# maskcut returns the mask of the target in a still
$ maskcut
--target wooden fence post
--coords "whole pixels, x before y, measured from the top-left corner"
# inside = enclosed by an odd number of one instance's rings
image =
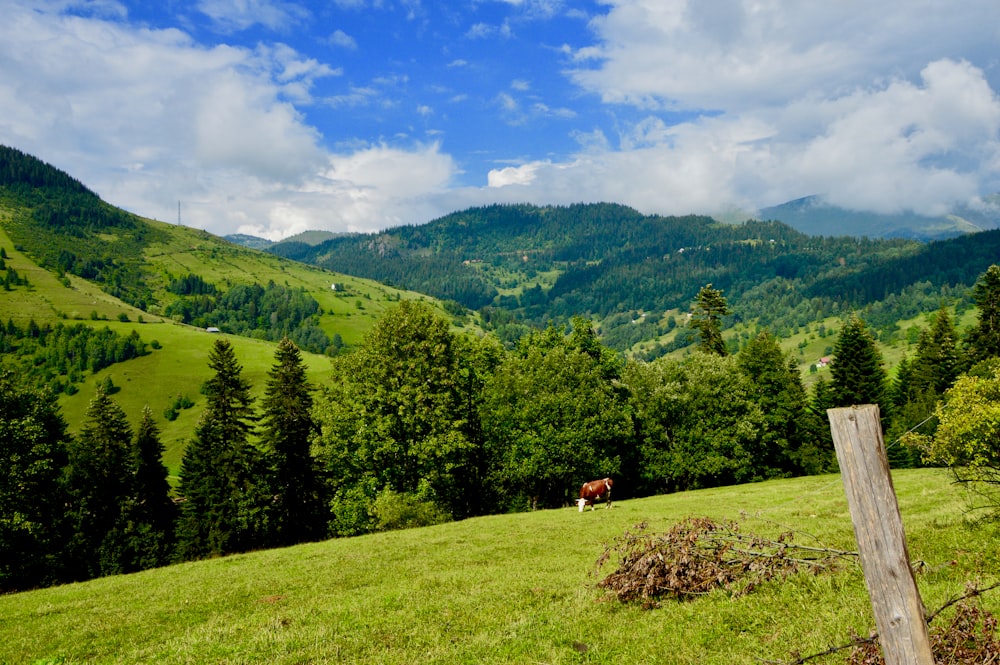
[[[860,560],[873,609],[883,655],[887,665],[934,665],[927,629],[926,613],[912,571],[901,518],[891,476],[880,424],[878,405],[864,405],[827,410],[830,425],[859,551]]]

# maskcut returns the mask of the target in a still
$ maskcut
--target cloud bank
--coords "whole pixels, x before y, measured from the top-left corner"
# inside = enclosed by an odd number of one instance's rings
[[[0,142],[25,150],[68,171],[111,202],[143,215],[173,221],[180,201],[184,223],[219,233],[245,232],[276,239],[308,229],[367,231],[420,222],[471,205],[508,201],[554,204],[610,200],[660,214],[745,212],[815,193],[842,207],[885,212],[908,210],[934,214],[1000,188],[1000,107],[996,45],[1000,13],[996,0],[954,3],[928,0],[917,13],[907,1],[833,3],[823,7],[788,0],[699,2],[695,0],[614,0],[591,15],[577,46],[552,42],[552,61],[576,96],[514,108],[514,94],[533,88],[531,72],[512,76],[483,103],[483,125],[518,127],[546,121],[576,138],[575,150],[552,153],[541,148],[478,173],[467,173],[441,131],[417,139],[412,126],[333,138],[320,116],[390,105],[377,81],[345,81],[349,96],[317,91],[347,76],[337,57],[364,56],[360,30],[341,22],[314,40],[326,50],[310,53],[281,39],[317,18],[304,4],[261,0],[234,5],[208,0],[191,5],[216,31],[211,41],[180,17],[175,27],[153,28],[117,2],[93,3],[0,0]],[[454,20],[454,38],[469,46],[511,38],[530,25],[543,27],[567,10],[561,2],[511,2],[495,3],[519,14],[520,21]],[[412,123],[436,121],[450,114],[446,102],[413,104]],[[448,72],[474,70],[474,55],[443,49]],[[238,43],[226,34],[262,29],[272,38]],[[430,81],[447,92],[451,103],[471,98],[465,90]],[[419,4],[407,2],[407,19],[418,29]],[[386,74],[397,89],[417,82]],[[340,3],[359,16],[357,3]]]

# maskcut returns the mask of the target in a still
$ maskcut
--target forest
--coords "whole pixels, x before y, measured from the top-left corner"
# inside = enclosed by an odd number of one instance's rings
[[[869,317],[884,341],[897,331],[892,326],[908,312],[933,312],[942,299],[960,301],[1000,251],[1000,232],[992,231],[927,243],[912,240],[806,236],[778,222],[752,220],[734,226],[700,216],[668,217],[641,214],[624,206],[612,204],[582,204],[567,206],[496,205],[457,212],[423,225],[392,228],[374,235],[346,234],[313,246],[294,242],[277,243],[268,249],[273,253],[454,301],[479,312],[486,327],[508,342],[552,322],[567,324],[574,315],[597,320],[600,337],[614,350],[629,351],[638,341],[655,339],[669,332],[671,312],[684,312],[694,293],[707,282],[725,291],[735,314],[725,324],[751,320],[783,337],[806,323],[861,310],[874,310]],[[647,359],[666,354],[690,342],[688,338],[643,351]]]
[[[203,388],[208,406],[191,433],[176,486],[169,483],[154,419],[147,407],[134,431],[107,386],[98,386],[80,434],[70,437],[52,390],[8,369],[0,374],[0,460],[8,471],[0,481],[0,549],[17,555],[0,561],[0,590],[13,591],[231,553],[497,513],[570,506],[582,481],[613,476],[618,499],[832,471],[837,465],[824,415],[827,408],[864,403],[880,404],[893,465],[958,464],[982,473],[972,479],[989,482],[999,467],[996,454],[969,459],[969,450],[993,450],[992,440],[976,434],[989,429],[997,415],[974,404],[1000,389],[1000,266],[990,266],[971,293],[980,319],[960,338],[949,307],[942,307],[891,381],[870,327],[857,315],[848,316],[837,337],[830,376],[806,390],[795,365],[772,334],[764,330],[733,354],[723,339],[721,321],[730,311],[723,291],[705,284],[691,305],[695,353],[649,361],[627,360],[603,344],[586,318],[532,332],[509,349],[494,335],[459,334],[427,303],[403,300],[383,316],[355,350],[335,356],[332,381],[315,387],[306,380],[299,348],[286,337],[278,344],[262,398],[255,404],[231,344],[220,336],[208,357],[212,375]]]

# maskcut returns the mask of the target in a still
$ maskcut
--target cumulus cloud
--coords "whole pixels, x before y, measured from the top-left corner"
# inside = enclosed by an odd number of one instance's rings
[[[493,187],[517,186],[525,199],[536,200],[543,191],[564,204],[582,199],[624,201],[648,212],[683,212],[722,213],[736,206],[748,210],[809,194],[822,194],[832,203],[854,209],[895,212],[905,209],[941,215],[948,206],[975,198],[984,182],[997,186],[996,164],[1000,161],[1000,102],[980,70],[966,62],[938,60],[923,68],[920,85],[899,79],[876,89],[858,89],[831,99],[803,99],[783,108],[699,118],[672,126],[651,115],[625,129],[613,149],[607,137],[590,135],[574,160],[563,163],[537,162],[492,171],[488,183]]]
[[[245,30],[255,25],[259,24],[273,30],[286,30],[309,18],[309,11],[296,3],[273,0],[241,0],[237,3],[230,0],[199,0],[198,9],[213,20],[222,31],[234,31]]]
[[[69,159],[75,164],[69,171],[116,204],[152,217],[173,220],[180,200],[183,223],[223,233],[252,228],[272,238],[310,228],[369,230],[413,220],[412,214],[425,208],[413,198],[444,188],[456,167],[437,145],[395,149],[380,145],[338,155],[321,148],[318,131],[307,123],[295,103],[311,103],[312,80],[337,72],[282,45],[251,50],[225,46],[203,47],[179,30],[133,29],[119,22],[31,10],[9,12],[0,29],[0,142],[16,146],[60,166]]]
[[[368,232],[432,217],[441,214],[433,199],[447,191],[456,169],[451,157],[441,152],[438,144],[432,144],[404,150],[381,144],[347,153],[330,155],[327,164],[313,177],[277,204],[268,204],[270,197],[261,197],[258,205],[263,208],[260,221],[240,224],[238,231],[276,239],[310,229],[321,228]]]
[[[940,1],[924,2],[918,12],[907,1],[815,3],[780,1],[721,0],[709,3],[692,0],[612,0],[612,10],[590,22],[599,42],[576,52],[577,66],[569,73],[580,85],[610,101],[656,108],[716,109],[736,112],[765,105],[783,104],[803,96],[841,94],[845,89],[871,85],[892,75],[915,76],[927,63],[942,58],[995,60],[989,54],[995,42],[998,11],[992,0],[969,0],[958,12],[952,3]]]

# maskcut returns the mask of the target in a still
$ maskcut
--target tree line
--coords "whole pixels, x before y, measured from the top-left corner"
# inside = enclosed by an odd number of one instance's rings
[[[237,284],[221,292],[215,285],[207,282],[197,275],[190,273],[184,277],[171,279],[168,289],[180,297],[164,308],[164,315],[184,323],[204,328],[217,327],[224,332],[274,341],[289,337],[302,349],[315,353],[337,353],[330,337],[318,326],[319,303],[301,287],[293,288],[277,284],[272,280],[266,284]]]
[[[324,386],[309,385],[298,346],[286,337],[278,345],[262,399],[257,405],[230,343],[219,337],[210,354],[205,409],[184,451],[177,487],[170,488],[155,421],[147,408],[134,431],[105,386],[98,388],[79,435],[69,437],[53,392],[7,370],[0,377],[0,460],[7,471],[0,481],[0,570],[0,589],[8,591],[255,549],[489,514],[569,506],[583,481],[612,475],[619,496],[638,496],[832,471],[837,467],[825,415],[827,408],[865,403],[881,405],[894,465],[969,463],[969,440],[992,452],[989,423],[1000,421],[989,401],[1000,392],[1000,266],[991,266],[973,290],[980,321],[960,338],[944,305],[891,381],[870,327],[857,315],[848,316],[837,337],[830,376],[807,391],[793,361],[770,332],[761,332],[733,354],[720,325],[730,309],[722,290],[706,284],[692,304],[689,325],[698,342],[697,352],[647,362],[626,360],[603,344],[590,321],[578,316],[568,326],[532,331],[509,349],[492,335],[457,334],[426,302],[402,301],[382,317],[356,349],[333,358],[333,378]],[[982,470],[996,472],[996,452],[972,457]]]
[[[4,325],[0,325],[0,350],[6,365],[16,365],[20,374],[34,384],[47,386],[55,393],[75,394],[87,372],[95,373],[113,364],[126,361],[150,353],[134,329],[128,336],[119,334],[106,327],[98,329],[84,323],[68,324],[61,323],[40,325],[31,319],[23,326],[19,326],[11,319]]]

